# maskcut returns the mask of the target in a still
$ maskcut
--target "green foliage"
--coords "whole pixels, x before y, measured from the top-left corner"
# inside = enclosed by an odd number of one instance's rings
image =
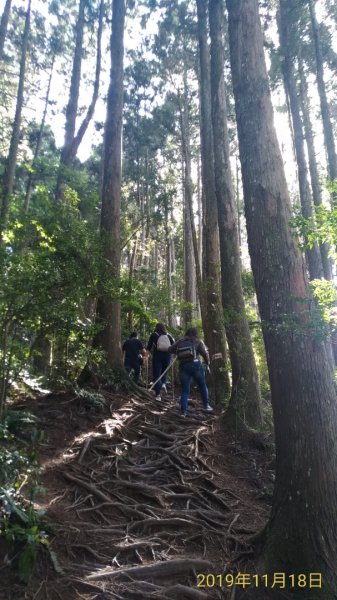
[[[244,270],[242,270],[241,275],[242,285],[245,298],[250,301],[255,298],[255,286],[254,279],[252,271]]]
[[[255,359],[258,371],[262,398],[270,400],[270,384],[263,337],[262,326],[258,312],[257,306],[254,280],[252,271],[243,270],[241,274],[243,290],[244,294],[246,311],[252,340]],[[268,404],[266,404],[267,409],[268,411]]]
[[[319,308],[322,319],[324,323],[331,323],[335,326],[337,325],[337,321],[336,306],[337,296],[335,287],[333,282],[322,279],[315,279],[310,282],[310,287],[312,295],[316,302]]]
[[[0,254],[0,379],[4,382],[17,379],[19,375],[34,360],[35,344],[39,339],[47,339],[55,355],[61,346],[64,350],[60,367],[64,376],[74,377],[86,361],[89,341],[95,329],[91,315],[86,313],[86,305],[95,297],[100,266],[99,251],[100,247],[97,235],[79,215],[77,192],[68,188],[64,202],[56,206],[44,188],[40,187],[37,193],[39,200],[38,208],[28,217],[12,220],[6,232],[7,248]],[[39,209],[44,203],[44,213]]]
[[[106,398],[101,394],[82,388],[75,388],[76,395],[81,401],[84,407],[92,410],[99,413],[104,411],[106,407],[107,403]]]
[[[48,544],[48,537],[42,523],[42,513],[35,510],[33,504],[36,493],[41,490],[37,483],[37,478],[41,470],[36,458],[36,450],[35,443],[42,435],[36,435],[35,418],[27,412],[8,411],[0,428],[0,536],[13,545],[17,556],[17,567],[21,578],[24,582],[28,581],[36,562],[39,548]],[[22,432],[22,428],[26,430],[31,429],[30,439],[29,443],[12,432]]]
[[[330,208],[322,204],[314,207],[314,214],[311,220],[306,219],[302,216],[300,206],[294,206],[294,216],[290,222],[291,227],[296,231],[300,238],[302,250],[306,247],[312,248],[315,243],[328,243],[331,247],[331,256],[334,260],[336,258],[334,249],[337,245],[337,206]],[[326,182],[326,186],[332,197],[337,195],[337,181]]]

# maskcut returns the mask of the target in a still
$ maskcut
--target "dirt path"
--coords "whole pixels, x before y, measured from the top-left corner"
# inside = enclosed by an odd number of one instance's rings
[[[31,600],[119,599],[130,600],[231,598],[231,589],[218,585],[219,577],[214,588],[196,586],[203,580],[195,574],[207,573],[222,574],[241,559],[249,571],[249,550],[243,541],[245,536],[260,529],[267,518],[268,505],[259,498],[261,490],[252,479],[253,468],[234,451],[234,442],[221,432],[219,415],[205,415],[198,400],[191,401],[190,417],[184,419],[180,417],[176,402],[169,395],[163,403],[105,393],[108,404],[107,416],[97,415],[83,408],[83,402],[77,398],[51,396],[28,407],[38,415],[46,437],[40,454],[45,470],[42,479],[47,491],[39,500],[39,507],[46,509],[46,517],[51,526],[51,548],[55,556],[54,565],[47,555],[27,590],[13,582],[3,597],[9,600],[23,598]]]

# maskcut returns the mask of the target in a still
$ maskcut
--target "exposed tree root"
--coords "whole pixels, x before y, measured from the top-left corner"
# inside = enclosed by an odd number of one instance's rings
[[[128,578],[137,579],[166,579],[183,575],[185,575],[196,570],[204,573],[210,571],[212,568],[212,563],[202,560],[183,558],[160,563],[153,565],[148,565],[140,567],[132,567],[127,569],[113,570],[108,570],[101,573],[95,573],[87,577],[87,580],[96,580],[108,577],[114,579],[130,579]]]
[[[74,589],[74,598],[140,600],[207,600],[213,598],[230,599],[230,591],[214,587],[198,589],[196,574],[223,573],[230,563],[230,553],[252,552],[244,540],[243,534],[250,530],[250,522],[245,519],[245,505],[239,491],[232,492],[231,485],[224,487],[219,474],[219,456],[214,444],[215,417],[204,414],[197,403],[194,415],[187,419],[181,419],[178,410],[170,398],[160,403],[154,399],[154,395],[130,382],[129,399],[101,389],[110,405],[108,416],[85,436],[74,439],[72,446],[66,454],[74,457],[54,470],[67,482],[67,494],[58,495],[50,504],[50,519],[55,523],[55,510],[62,514],[62,524],[55,528],[57,535],[51,547],[58,554],[57,544],[61,533],[65,544],[68,560],[61,565]],[[57,597],[49,590],[51,600]]]

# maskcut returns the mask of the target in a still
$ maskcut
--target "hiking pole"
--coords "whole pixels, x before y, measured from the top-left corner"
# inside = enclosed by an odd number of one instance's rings
[[[149,359],[150,358],[146,357],[146,388],[148,387],[149,383]]]
[[[149,391],[151,391],[156,384],[166,373],[174,364],[177,359],[176,356],[173,360],[159,377],[156,381],[152,383],[151,388],[150,386]]]
[[[173,398],[174,403],[175,401],[175,379],[174,366],[174,362],[176,361],[173,361],[172,364],[172,386]]]

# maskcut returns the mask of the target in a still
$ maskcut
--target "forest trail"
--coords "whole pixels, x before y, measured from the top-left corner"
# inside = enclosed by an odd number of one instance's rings
[[[44,509],[51,528],[51,548],[56,557],[54,567],[47,552],[26,591],[14,580],[3,581],[1,598],[38,600],[113,599],[183,599],[231,598],[231,588],[197,588],[196,573],[222,574],[227,567],[251,573],[254,566],[249,565],[250,551],[243,541],[246,536],[259,530],[267,520],[268,506],[263,497],[263,479],[268,467],[267,459],[256,449],[241,457],[240,445],[221,431],[219,414],[206,415],[198,398],[190,401],[190,416],[185,419],[180,417],[177,399],[169,395],[161,402],[144,400],[139,397],[103,392],[108,406],[104,417],[83,406],[83,399],[66,395],[51,395],[29,404],[28,409],[37,415],[45,436],[39,457],[45,469],[40,481],[47,489],[39,498],[38,507]]]

